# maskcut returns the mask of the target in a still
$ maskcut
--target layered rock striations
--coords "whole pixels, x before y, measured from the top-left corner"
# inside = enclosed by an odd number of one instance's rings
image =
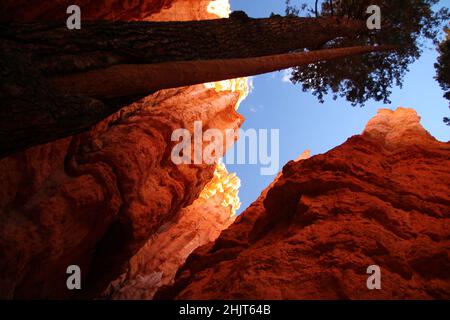
[[[450,200],[450,144],[435,140],[420,124],[418,115],[411,109],[400,108],[395,111],[382,110],[370,121],[362,134],[350,138],[343,144],[326,153],[306,160],[292,161],[283,168],[282,175],[214,242],[197,249],[178,272],[173,286],[165,287],[156,294],[156,298],[195,299],[450,299]],[[381,289],[369,290],[367,268],[374,265],[379,266],[381,271]]]

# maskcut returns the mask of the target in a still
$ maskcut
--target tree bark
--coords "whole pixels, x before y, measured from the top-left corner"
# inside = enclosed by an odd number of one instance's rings
[[[62,95],[55,91],[51,83],[41,77],[39,73],[20,55],[11,55],[0,51],[0,140],[0,159],[13,153],[35,145],[44,143],[80,133],[87,130],[93,125],[121,108],[117,106],[106,105],[100,101],[85,95]]]
[[[0,115],[0,158],[27,147],[51,141],[85,131],[91,126],[119,110],[121,105],[104,104],[91,96],[104,100],[123,100],[130,96],[142,96],[161,89],[260,74],[296,66],[371,52],[391,50],[395,47],[385,46],[372,47],[368,46],[321,50],[253,58],[180,62],[138,65],[117,65],[84,73],[54,78],[47,82],[39,79],[31,66],[27,66],[17,56],[15,65],[1,63],[0,72],[7,77],[0,97],[3,102]],[[12,67],[28,73],[18,76],[15,72],[10,72]],[[3,56],[1,61],[12,60]],[[24,98],[20,93],[27,92]],[[5,89],[10,90],[4,96]]]
[[[60,93],[71,95],[79,95],[83,94],[103,100],[113,100],[130,96],[137,96],[163,89],[192,85],[241,77],[252,76],[289,68],[289,67],[302,66],[322,61],[326,61],[373,52],[387,51],[399,48],[395,46],[356,46],[344,48],[328,49],[251,58],[233,59],[221,59],[194,61],[187,61],[152,64],[123,64],[78,74],[53,78],[51,82]],[[98,83],[103,84],[98,87]]]
[[[252,60],[252,58],[288,53],[318,47],[322,44],[337,37],[351,37],[360,32],[365,32],[364,23],[333,18],[314,18],[280,17],[265,19],[253,19],[241,17],[227,19],[181,22],[83,22],[81,30],[70,30],[58,23],[0,24],[0,145],[0,158],[28,147],[52,141],[82,132],[131,102],[160,89],[262,73],[272,71],[262,65],[268,60]],[[272,65],[273,70],[296,65],[295,61],[285,56]],[[279,65],[280,61],[291,62]]]
[[[319,49],[320,45],[339,37],[350,37],[360,32],[367,32],[364,22],[326,17],[321,18],[281,17],[258,19],[236,18],[182,22],[122,22],[100,21],[83,23],[81,30],[69,30],[63,25],[52,23],[16,24],[0,24],[0,37],[6,49],[26,53],[34,67],[45,76],[82,72],[98,68],[102,68],[116,64],[137,63],[155,63],[180,61],[246,58],[279,54],[305,49]]]

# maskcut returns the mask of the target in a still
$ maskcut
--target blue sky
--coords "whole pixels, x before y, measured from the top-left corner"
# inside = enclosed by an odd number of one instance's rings
[[[346,141],[350,136],[361,133],[369,119],[373,117],[379,108],[395,109],[400,106],[414,108],[422,118],[422,124],[433,136],[442,141],[450,141],[450,128],[443,123],[442,118],[450,115],[447,101],[442,98],[443,93],[434,78],[435,74],[434,64],[437,58],[437,53],[434,49],[425,51],[420,59],[410,66],[410,72],[406,75],[403,88],[392,88],[391,105],[370,101],[362,108],[353,107],[344,99],[333,100],[329,96],[323,105],[311,93],[302,93],[301,88],[283,80],[285,74],[283,71],[252,77],[253,90],[238,110],[246,119],[242,129],[268,129],[275,128],[280,130],[280,170],[285,163],[296,158],[304,151],[309,149],[313,155],[323,153]],[[260,165],[247,165],[227,164],[228,171],[237,173],[241,181],[240,196],[242,204],[239,213],[249,206],[260,194],[263,189],[273,180],[275,176],[260,176]],[[231,0],[231,10],[244,10],[250,17],[268,17],[271,12],[284,14],[285,5],[283,0]],[[306,3],[313,3],[313,0],[292,1],[293,4]],[[441,0],[440,5],[450,6],[450,0]]]

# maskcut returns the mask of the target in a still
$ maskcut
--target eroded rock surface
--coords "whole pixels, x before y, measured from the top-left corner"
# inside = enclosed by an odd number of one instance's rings
[[[127,20],[127,21],[148,19],[154,14],[159,12],[163,9],[168,9],[177,0],[130,0],[126,1],[120,0],[57,0],[59,1],[48,0],[44,1],[40,0],[3,0],[1,6],[0,21],[7,21],[28,22],[37,21],[60,21],[65,23],[65,21],[69,15],[65,12],[70,5],[76,5],[80,7],[83,20],[95,20],[99,19],[108,20]]]
[[[235,213],[240,204],[237,194],[240,184],[239,179],[233,174],[229,174],[221,162],[217,167],[213,178],[205,187],[197,200],[191,205],[181,210],[179,218],[164,225],[155,233],[130,261],[126,272],[113,281],[103,296],[112,299],[151,299],[159,287],[172,283],[175,273],[192,251],[198,247],[215,240],[222,230],[226,229],[236,218]]]
[[[82,16],[82,20],[109,20],[132,21],[175,21],[209,19],[227,16],[230,11],[229,0],[118,0],[48,0],[44,1],[40,0],[3,0],[0,6],[0,21],[32,22],[35,21],[58,21],[65,22],[69,14],[65,12],[69,6],[76,5],[80,7]]]
[[[176,218],[180,210],[193,202],[213,176],[215,165],[175,165],[170,157],[175,142],[171,142],[171,133],[178,128],[185,128],[193,132],[194,121],[202,121],[205,129],[209,127],[226,129],[239,127],[243,119],[234,109],[240,95],[232,92],[217,94],[215,90],[200,86],[162,91],[123,110],[98,126],[90,133],[30,149],[22,153],[0,161],[1,186],[0,249],[1,293],[3,297],[59,297],[68,293],[65,287],[66,267],[71,264],[80,265],[86,274],[90,275],[87,285],[93,292],[97,292],[96,285],[106,285],[137,250],[163,225]]]
[[[382,110],[370,121],[362,134],[350,138],[343,144],[324,154],[307,159],[288,163],[276,182],[254,203],[214,242],[197,249],[178,273],[174,285],[160,290],[155,298],[198,299],[450,299],[450,203],[450,143],[439,142],[421,127],[417,114],[411,109],[400,108],[395,111]],[[369,276],[366,268],[377,264],[381,269],[381,290],[368,290],[366,283]]]

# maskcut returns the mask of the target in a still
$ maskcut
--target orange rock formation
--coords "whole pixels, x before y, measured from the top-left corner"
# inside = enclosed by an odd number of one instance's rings
[[[277,181],[262,194],[215,242],[197,249],[178,273],[174,285],[157,292],[157,298],[196,299],[450,299],[450,171],[450,143],[439,142],[420,126],[418,115],[411,109],[400,108],[395,111],[382,110],[370,121],[362,134],[352,137],[340,146],[324,154],[307,159],[288,163]],[[381,290],[369,290],[366,283],[369,276],[366,268],[377,264],[381,269]]]

